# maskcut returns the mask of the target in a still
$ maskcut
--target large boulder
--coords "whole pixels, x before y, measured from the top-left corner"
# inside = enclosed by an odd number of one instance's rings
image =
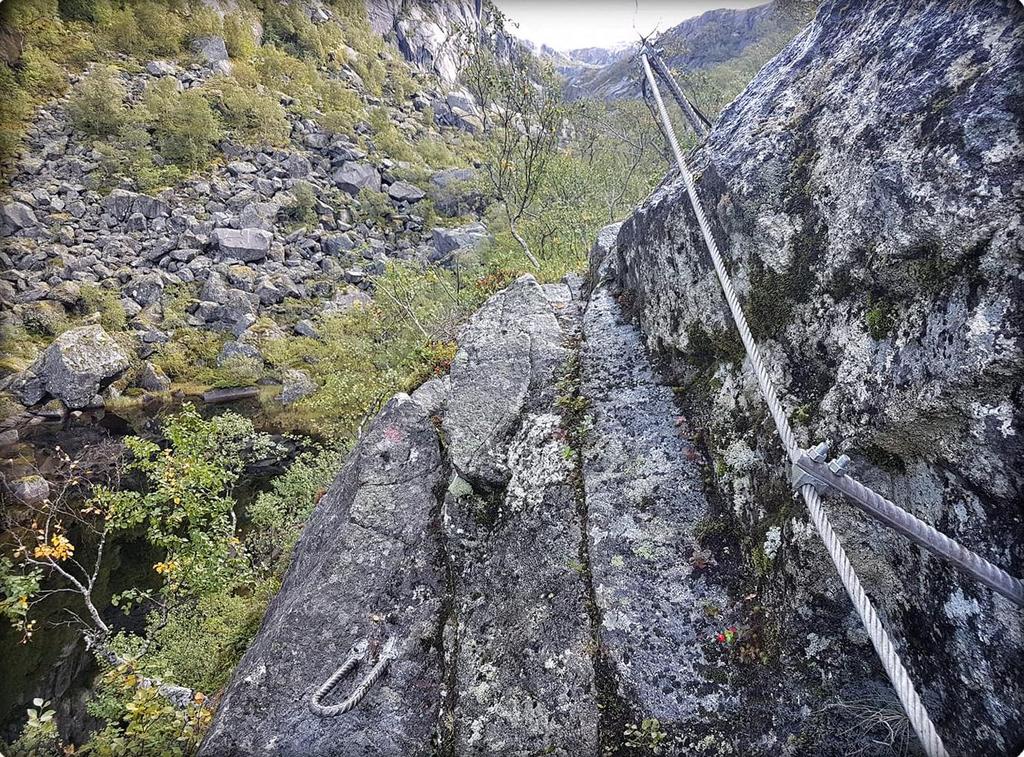
[[[10,493],[13,498],[24,505],[32,507],[40,505],[50,496],[50,486],[48,481],[40,475],[34,474],[18,478],[10,482],[9,487]]]
[[[539,402],[552,390],[554,372],[565,358],[560,327],[545,298],[542,289],[531,275],[520,278],[510,287],[491,298],[471,319],[459,336],[460,347],[451,365],[452,390],[444,425],[454,468],[467,481],[484,490],[504,488],[510,477],[508,449],[512,433],[526,407]]]
[[[98,325],[89,325],[69,330],[60,335],[42,354],[31,371],[38,376],[42,386],[48,394],[59,399],[70,408],[88,407],[100,390],[129,367],[129,359],[118,343]]]
[[[455,228],[438,227],[432,230],[432,243],[434,250],[431,260],[440,261],[449,258],[455,253],[462,251],[476,251],[493,238],[482,223],[478,222]]]
[[[222,37],[214,35],[196,37],[192,42],[192,49],[205,63],[214,64],[229,61],[229,55],[225,41]]]
[[[347,161],[332,173],[332,178],[337,187],[350,194],[357,195],[363,189],[377,192],[381,190],[382,183],[381,176],[378,170],[370,164],[352,161]]]
[[[306,371],[295,369],[290,369],[285,372],[282,383],[282,391],[278,400],[285,405],[290,405],[316,392],[317,386]]]
[[[166,201],[147,195],[120,189],[115,189],[101,201],[101,209],[119,222],[126,222],[134,216],[139,215],[146,219],[154,219],[168,216],[170,212],[170,206]]]
[[[214,229],[212,236],[213,241],[216,245],[222,259],[231,259],[246,262],[255,262],[265,259],[268,253],[273,239],[273,234],[263,229],[249,228],[240,230],[225,228]]]
[[[11,202],[3,206],[2,211],[3,218],[9,225],[17,229],[32,227],[37,225],[38,221],[32,208],[25,204],[20,202]]]
[[[431,175],[429,194],[438,212],[449,217],[472,213],[481,214],[486,206],[486,199],[482,190],[478,173],[472,168],[453,168],[438,171]]]
[[[407,182],[401,181],[395,181],[388,187],[387,192],[390,197],[397,202],[415,203],[424,198],[427,194],[418,187]]]

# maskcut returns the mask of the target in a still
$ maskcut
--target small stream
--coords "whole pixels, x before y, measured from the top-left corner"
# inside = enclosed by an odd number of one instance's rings
[[[64,739],[80,744],[101,724],[87,713],[85,706],[97,668],[78,631],[67,625],[70,610],[81,612],[81,604],[71,593],[52,595],[33,609],[31,617],[37,620],[36,630],[29,643],[22,643],[21,634],[4,621],[0,623],[0,741],[12,741],[20,731],[33,698],[40,697],[52,703]],[[152,402],[124,411],[96,410],[26,428],[19,443],[2,449],[0,473],[9,480],[34,473],[50,478],[62,465],[58,450],[81,462],[92,481],[102,481],[112,470],[122,448],[122,439],[131,434],[159,440],[165,419],[181,408],[185,400],[179,398],[163,402]],[[159,585],[151,566],[162,558],[144,539],[122,535],[106,546],[98,583],[97,599],[104,610],[104,619],[113,629],[142,632],[145,625],[145,612],[139,609],[127,615],[108,604],[112,595],[132,587],[155,588]],[[243,506],[289,465],[300,446],[294,439],[278,439],[288,452],[276,461],[247,467],[235,488],[235,496]],[[249,418],[260,431],[262,416],[259,401],[251,397],[228,403],[206,404],[193,400],[203,415],[208,418],[229,409]],[[87,533],[69,533],[76,546],[76,555],[90,565],[97,546]],[[0,512],[19,507],[0,494]],[[122,487],[138,488],[143,482],[129,478],[122,481]]]

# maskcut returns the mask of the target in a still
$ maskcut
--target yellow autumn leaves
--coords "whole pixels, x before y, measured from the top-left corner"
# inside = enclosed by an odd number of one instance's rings
[[[57,561],[63,561],[72,557],[75,549],[74,545],[63,534],[53,534],[48,544],[44,542],[36,546],[33,552],[34,557],[38,559],[43,559],[48,558]]]

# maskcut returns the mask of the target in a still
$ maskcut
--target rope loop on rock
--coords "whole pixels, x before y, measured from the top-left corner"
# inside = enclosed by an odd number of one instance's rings
[[[928,757],[948,757],[948,753],[888,633],[883,626],[827,516],[815,485],[807,484],[799,487],[819,535],[865,628],[914,730]],[[641,52],[641,61],[660,115],[662,129],[670,145],[722,289],[764,398],[791,463],[796,463],[803,453],[797,443],[785,412],[749,327],[707,219],[692,176],[685,163],[666,108],[652,70],[648,55],[657,54],[646,47]]]
[[[363,680],[356,686],[351,694],[340,703],[332,705],[324,705],[323,701],[341,680],[354,670],[360,663],[368,660],[371,655],[369,642],[363,639],[355,644],[344,662],[310,698],[308,705],[311,712],[319,717],[331,717],[347,713],[358,705],[378,680],[382,677],[390,663],[398,658],[398,638],[393,636],[386,641],[375,663]]]

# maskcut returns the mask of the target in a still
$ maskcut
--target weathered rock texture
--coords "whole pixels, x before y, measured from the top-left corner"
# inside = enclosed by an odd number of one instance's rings
[[[905,721],[865,634],[803,509],[792,496],[782,452],[737,342],[682,188],[670,178],[631,219],[598,235],[584,299],[578,280],[542,286],[527,275],[488,301],[462,332],[450,375],[392,400],[372,425],[308,525],[278,598],[226,692],[202,754],[533,755],[833,755],[898,751]],[[701,191],[751,319],[803,444],[831,436],[865,482],[1018,575],[1024,566],[1021,449],[1021,122],[1024,7],[980,2],[834,3],[754,80],[693,157]],[[1016,754],[1024,743],[1022,611],[839,503],[829,504],[835,523],[953,754]],[[306,702],[360,638],[378,643],[398,637],[401,655],[355,711],[331,719],[312,715]]]
[[[317,508],[295,550],[295,556],[281,590],[272,603],[257,640],[244,657],[223,700],[202,752],[211,755],[278,754],[282,755],[345,754],[406,755],[428,754],[436,716],[442,700],[442,659],[436,648],[443,620],[446,575],[437,528],[430,526],[438,517],[436,490],[444,481],[445,470],[436,433],[426,412],[408,397],[399,395],[385,407]],[[308,710],[308,698],[336,671],[360,639],[383,645],[392,635],[400,639],[399,658],[391,665],[386,678],[360,707],[343,716],[321,719]]]
[[[481,22],[490,5],[483,0],[367,0],[366,7],[370,22],[375,31],[389,41],[393,42],[408,60],[423,70],[436,74],[442,81],[451,84],[455,82],[463,66],[461,51],[457,40],[462,33],[477,33],[481,27]]]
[[[699,176],[699,189],[751,321],[803,444],[829,439],[854,459],[853,474],[925,520],[1017,575],[1024,573],[1022,430],[1022,199],[1024,195],[1024,151],[1021,141],[1024,94],[1024,9],[1018,3],[828,3],[808,29],[761,71],[690,160]],[[804,643],[783,649],[784,660],[850,655],[873,665],[848,601],[805,515],[789,496],[782,451],[748,370],[681,183],[670,180],[621,228],[614,262],[616,282],[629,297],[651,348],[672,360],[675,380],[686,385],[716,467],[716,489],[760,576],[758,588],[776,623],[804,635]],[[896,638],[945,740],[956,753],[1016,754],[1024,741],[1024,625],[1020,609],[840,503],[832,503],[834,519],[855,564]]]
[[[435,747],[455,754],[597,754],[599,717],[591,652],[593,638],[588,609],[590,580],[580,561],[583,533],[576,469],[556,401],[555,380],[569,353],[565,343],[579,322],[579,305],[568,285],[540,285],[526,276],[490,300],[464,329],[450,379],[429,382],[410,398],[400,394],[382,411],[315,512],[296,548],[295,559],[257,639],[240,664],[202,751],[208,755],[268,753],[398,755],[430,754]],[[360,639],[381,643],[393,635],[401,641],[399,658],[360,706],[347,715],[324,719],[309,712],[308,698],[330,676]],[[338,701],[353,684],[345,680]]]

